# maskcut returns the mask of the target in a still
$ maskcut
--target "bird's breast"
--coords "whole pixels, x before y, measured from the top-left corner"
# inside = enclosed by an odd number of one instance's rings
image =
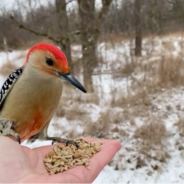
[[[6,99],[2,109],[0,113],[3,118],[15,121],[15,131],[19,134],[22,141],[40,132],[44,127],[52,119],[53,115],[57,108],[59,103],[62,91],[62,81],[59,79],[43,81],[44,80],[31,80],[27,81],[21,76],[12,89]]]
[[[35,116],[36,117],[30,118],[32,119],[28,119],[25,121],[20,121],[16,123],[15,130],[19,135],[20,136],[22,141],[25,140],[30,137],[38,133],[44,128],[46,121],[44,121],[43,116],[44,115],[38,112]]]

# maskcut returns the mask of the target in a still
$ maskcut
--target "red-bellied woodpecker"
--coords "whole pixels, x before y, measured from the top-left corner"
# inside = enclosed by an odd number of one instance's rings
[[[87,92],[84,87],[80,83],[77,79],[70,74],[70,70],[68,66],[67,59],[62,51],[55,46],[51,44],[43,43],[39,43],[31,48],[28,53],[26,59],[24,66],[14,71],[8,78],[5,82],[0,92],[0,135],[7,135],[14,136],[20,143],[28,138],[31,142],[36,139],[51,140],[61,142],[65,142],[65,139],[54,137],[48,137],[47,133],[47,129],[52,117],[58,106],[60,99],[62,91],[62,79],[64,79],[85,93]]]

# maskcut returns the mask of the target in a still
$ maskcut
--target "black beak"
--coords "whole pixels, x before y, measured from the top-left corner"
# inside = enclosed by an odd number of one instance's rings
[[[64,74],[59,72],[59,76],[65,79],[65,80],[71,84],[85,93],[87,93],[86,89],[82,86],[82,85],[75,77],[70,74]]]

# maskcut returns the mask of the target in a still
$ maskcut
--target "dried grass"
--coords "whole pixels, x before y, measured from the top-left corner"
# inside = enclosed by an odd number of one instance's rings
[[[66,100],[68,99],[63,99],[60,103],[58,108],[56,112],[56,117],[65,117],[69,120],[80,120],[82,121],[88,117],[88,113],[85,110],[81,105],[82,104],[78,102],[71,100],[73,101]]]
[[[127,62],[124,66],[119,69],[117,73],[119,77],[120,76],[123,77],[123,76],[127,77],[125,76],[131,76],[140,65],[141,64],[136,63],[138,62],[133,61],[131,62]]]
[[[77,109],[70,109],[65,111],[65,117],[69,120],[82,120],[83,118],[86,114],[82,109],[78,108],[79,109],[75,108]]]
[[[114,33],[108,34],[108,36],[102,34],[99,38],[99,42],[101,43],[102,42],[111,42],[111,44],[114,43],[119,43],[119,42],[131,39],[134,39],[134,32],[129,32],[127,33]]]
[[[99,119],[95,122],[87,122],[87,124],[84,133],[85,131],[85,135],[83,136],[89,136],[101,138],[108,138],[111,125],[112,121],[111,116],[110,109],[106,110],[105,112],[101,112]]]
[[[164,163],[169,156],[169,154],[166,147],[166,142],[168,135],[168,133],[164,124],[161,120],[152,117],[152,119],[148,122],[146,123],[142,126],[136,129],[134,136],[137,140],[140,140],[140,142],[138,146],[138,153],[142,155],[147,159],[153,159],[158,160]]]
[[[184,65],[183,58],[181,57],[174,58],[172,57],[167,57],[163,56],[160,63],[159,64],[158,74],[159,78],[158,84],[162,87],[171,87],[175,86],[182,85],[184,84]]]
[[[118,99],[113,99],[112,102],[112,106],[116,106],[125,107],[129,108],[129,107],[146,106],[150,105],[151,103],[151,102],[146,91],[141,89],[141,88],[136,90],[138,91],[134,94],[128,94],[127,96],[123,95]]]
[[[160,120],[153,118],[151,121],[146,123],[142,126],[138,128],[137,129],[134,135],[135,138],[139,138],[143,140],[145,140],[151,144],[149,145],[162,145],[162,139],[163,141],[166,137],[167,139],[167,131],[165,126],[163,122]]]
[[[183,158],[184,152],[184,118],[182,115],[177,122],[176,121],[175,126],[178,132],[179,136],[180,137],[176,140],[175,144],[175,146],[180,152],[181,150],[181,155]]]
[[[173,42],[171,41],[162,41],[162,46],[166,49],[170,51],[173,50],[175,50],[175,47]]]
[[[180,118],[175,124],[175,125],[177,128],[180,136],[183,137],[184,137],[184,117],[180,117]]]
[[[61,99],[62,103],[65,102],[69,101],[73,101],[73,103],[90,103],[97,104],[98,106],[99,102],[99,98],[97,94],[93,93],[84,93],[80,91],[67,82],[65,82],[64,85],[62,97]],[[78,77],[76,78],[80,81],[81,81],[83,80]]]
[[[16,65],[13,64],[9,62],[6,62],[5,65],[4,63],[0,69],[0,75],[5,76],[3,77],[8,77],[11,72],[12,72],[17,68]]]
[[[65,116],[65,112],[64,103],[60,102],[55,114],[57,118],[58,117],[64,117]]]

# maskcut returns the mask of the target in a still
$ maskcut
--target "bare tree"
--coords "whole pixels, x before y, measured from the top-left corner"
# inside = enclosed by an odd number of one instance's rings
[[[182,0],[167,0],[167,1],[170,5],[171,9],[170,7],[171,11],[170,12],[171,14],[169,18],[172,19],[178,19],[183,22],[184,18],[184,1]]]
[[[96,15],[95,11],[95,0],[78,0],[79,10],[80,19],[81,31],[82,52],[83,56],[82,57],[83,69],[84,85],[86,88],[88,92],[93,92],[92,78],[92,74],[93,70],[97,65],[96,49],[97,41],[99,37],[100,33],[100,28],[103,21],[108,11],[108,9],[112,1],[113,0],[103,0],[102,3],[103,4],[102,9]]]
[[[135,24],[135,56],[141,56],[142,54],[142,32],[141,17],[141,12],[142,0],[135,0],[134,8]]]
[[[67,4],[65,0],[55,0],[55,11],[52,13],[54,14],[57,21],[53,21],[55,22],[55,25],[54,26],[58,28],[56,32],[60,34],[54,34],[50,31],[50,27],[48,27],[44,29],[46,31],[37,31],[37,30],[33,28],[28,26],[25,22],[19,22],[15,17],[11,15],[10,18],[16,22],[18,24],[19,28],[23,29],[38,36],[41,36],[46,37],[51,40],[53,41],[60,46],[63,52],[65,53],[69,63],[71,69],[73,69],[73,67],[71,55],[70,43],[70,39],[73,33],[70,33],[68,23],[68,21],[66,9]],[[33,14],[32,16],[34,16]],[[38,16],[37,18],[39,18]],[[30,5],[31,7],[31,4]]]
[[[64,0],[55,0],[56,13],[57,19],[57,23],[60,33],[60,37],[59,39],[60,45],[62,49],[65,53],[68,59],[68,60],[71,70],[73,70],[72,58],[71,56],[70,39],[69,32],[68,19],[66,9],[66,1]]]
[[[93,91],[93,87],[91,77],[93,70],[94,66],[95,68],[97,64],[96,55],[96,38],[94,37],[95,35],[95,5],[94,7],[95,0],[78,0],[79,4],[79,11],[81,22],[81,34],[82,50],[82,54],[83,54],[82,58],[83,68],[84,86],[86,87],[87,91],[91,92]]]

